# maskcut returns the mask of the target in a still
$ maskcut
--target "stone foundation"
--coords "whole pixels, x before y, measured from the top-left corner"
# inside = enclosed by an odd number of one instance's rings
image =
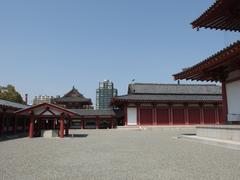
[[[240,141],[240,125],[206,125],[202,126],[198,126],[196,127],[197,131],[197,136],[202,137],[212,138],[225,140]]]

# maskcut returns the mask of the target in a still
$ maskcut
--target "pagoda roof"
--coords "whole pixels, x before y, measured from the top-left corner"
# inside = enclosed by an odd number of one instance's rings
[[[196,20],[191,23],[194,29],[195,28],[202,28],[202,27],[206,28],[224,30],[236,31],[240,32],[240,1],[238,0],[215,0],[217,1],[199,17]]]
[[[220,81],[224,79],[223,75],[228,73],[237,69],[239,69],[240,65],[240,41],[237,41],[237,42],[220,51],[214,55],[193,66],[189,68],[187,68],[181,72],[173,75],[175,80],[180,80],[185,79],[189,80],[214,81]]]
[[[74,87],[73,86],[72,90],[71,90],[66,94],[62,97],[60,98],[56,98],[54,101],[57,103],[66,103],[70,102],[77,103],[77,102],[91,105],[92,104],[91,99],[87,98],[86,98]]]

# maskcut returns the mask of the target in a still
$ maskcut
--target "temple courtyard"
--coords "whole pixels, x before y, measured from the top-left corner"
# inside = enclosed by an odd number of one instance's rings
[[[184,180],[191,179],[214,179],[223,180],[240,179],[240,151],[200,143],[178,138],[181,133],[194,133],[196,129],[158,128],[150,128],[143,130],[126,130],[122,129],[106,130],[71,130],[70,133],[74,134],[74,137],[68,137],[63,139],[57,138],[35,138],[31,139],[27,138],[23,138],[3,141],[0,142],[0,180],[14,180],[54,180],[80,179],[87,180],[137,180],[180,179]]]

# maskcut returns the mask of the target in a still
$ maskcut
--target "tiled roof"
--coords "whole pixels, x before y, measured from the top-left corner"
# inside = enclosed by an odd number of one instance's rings
[[[191,23],[194,29],[195,28],[201,28],[201,27],[213,29],[227,30],[234,31],[240,31],[240,1],[238,0],[216,0],[215,3],[200,16],[194,21]]]
[[[9,101],[0,99],[0,106],[8,108],[21,109],[29,107],[29,106],[22,104]]]
[[[86,109],[72,109],[70,110],[82,116],[115,116],[115,112],[111,109],[102,110]]]
[[[67,94],[66,93],[63,97],[54,99],[54,102],[60,103],[71,102],[79,102],[83,103],[92,104],[91,99],[86,98],[80,93],[79,92],[77,89],[76,90],[74,86],[72,89],[73,90],[70,90]]]
[[[190,102],[194,101],[198,102],[217,101],[222,101],[222,96],[220,95],[159,95],[141,94],[143,95],[137,94],[128,94],[130,95],[119,96],[113,99],[114,102],[118,101],[134,102],[178,102],[176,101],[185,102]]]
[[[226,65],[231,65],[231,60],[233,64],[237,60],[239,64],[239,58],[235,58],[240,55],[240,41],[238,41],[218,52],[212,56],[193,66],[179,73],[173,75],[175,79],[175,80],[180,79],[202,80],[204,80],[219,81],[220,79],[216,77],[210,77],[214,75],[213,72],[214,69],[220,68],[221,67],[220,66],[224,67],[226,63]],[[224,72],[220,69],[219,70],[219,74],[218,72],[217,76],[222,74]],[[209,73],[205,72],[209,71]],[[205,74],[203,72],[204,70]],[[226,67],[225,70],[227,69]],[[205,75],[206,77],[203,76]]]
[[[133,84],[130,84],[129,87],[128,94],[159,94],[166,95],[170,94],[193,95],[198,94],[205,95],[209,95],[209,94],[213,95],[217,94],[220,95],[221,93],[221,86],[204,84],[161,84],[141,83],[137,83]]]
[[[91,100],[92,99],[89,99],[81,97],[61,97],[63,98],[54,99],[55,102],[89,102],[90,104]]]

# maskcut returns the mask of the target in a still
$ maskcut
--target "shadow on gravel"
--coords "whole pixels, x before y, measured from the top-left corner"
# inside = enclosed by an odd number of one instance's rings
[[[66,137],[79,138],[84,138],[88,137],[88,134],[70,134],[67,136]]]
[[[196,136],[196,134],[194,133],[187,133],[185,134],[181,134],[183,135],[192,136]]]
[[[18,134],[14,135],[10,134],[6,134],[1,137],[0,138],[0,142],[11,140],[19,139],[24,138],[28,136],[28,133],[21,133],[23,134]]]

